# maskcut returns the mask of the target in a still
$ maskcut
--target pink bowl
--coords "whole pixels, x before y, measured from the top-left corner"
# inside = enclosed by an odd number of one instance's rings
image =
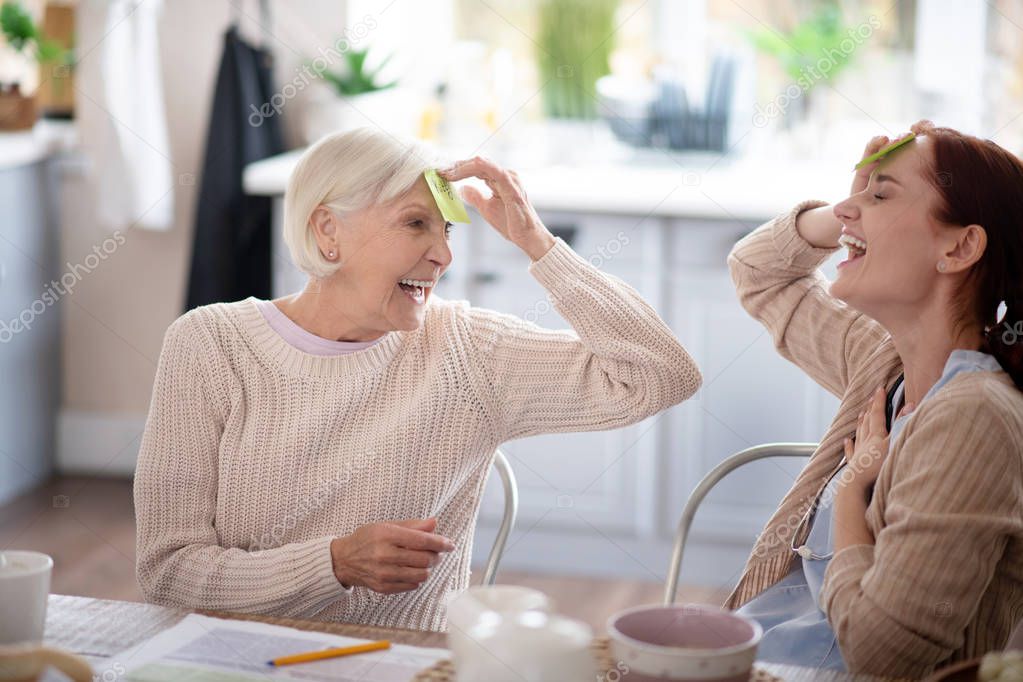
[[[714,680],[721,682],[748,682],[762,632],[760,625],[755,621],[715,607],[703,605],[652,605],[632,608],[619,613],[608,620],[607,628],[611,641],[611,653],[620,669],[628,670],[621,678],[630,682],[699,681]]]

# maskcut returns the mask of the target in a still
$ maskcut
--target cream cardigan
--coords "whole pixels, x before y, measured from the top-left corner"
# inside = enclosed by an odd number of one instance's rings
[[[825,576],[819,603],[837,635],[843,658],[851,671],[915,678],[922,677],[938,666],[1003,647],[1014,625],[1023,618],[1023,396],[1005,372],[973,372],[956,377],[915,411],[894,443],[880,473],[866,519],[877,544],[850,546],[833,555]],[[736,608],[785,576],[791,568],[790,533],[843,457],[842,438],[854,434],[858,416],[879,384],[889,388],[902,371],[902,363],[887,332],[877,323],[830,296],[818,267],[835,249],[815,249],[798,234],[794,223],[799,212],[826,203],[806,200],[738,242],[728,261],[742,305],[769,330],[780,353],[841,399],[840,408],[819,447],[758,538],[744,573],[725,606]]]
[[[411,332],[390,332],[368,350],[332,357],[308,355],[292,347],[271,329],[252,299],[197,308],[172,323],[165,336],[135,478],[138,582],[148,600],[185,607],[265,613],[406,628],[445,630],[445,598],[469,586],[472,540],[481,494],[498,444],[535,434],[611,429],[640,421],[690,397],[702,381],[695,363],[655,312],[627,283],[599,271],[560,240],[528,268],[575,331],[550,331],[511,316],[431,297],[423,327]],[[372,522],[438,516],[438,530],[456,544],[416,591],[386,596],[361,587],[344,591],[332,572],[330,541]]]

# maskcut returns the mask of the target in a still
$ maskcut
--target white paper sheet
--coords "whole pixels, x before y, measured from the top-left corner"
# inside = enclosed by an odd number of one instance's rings
[[[278,679],[341,682],[408,682],[417,673],[450,656],[449,650],[392,644],[388,650],[278,667],[266,665],[270,659],[291,654],[362,643],[368,641],[329,634],[312,632],[248,621],[228,620],[190,614],[173,627],[138,645],[111,658],[126,669],[125,679],[135,682],[170,682],[178,679],[193,682],[246,682],[252,680]]]

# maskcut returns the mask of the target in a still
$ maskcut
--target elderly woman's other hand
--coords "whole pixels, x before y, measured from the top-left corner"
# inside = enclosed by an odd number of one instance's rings
[[[529,202],[517,174],[503,168],[482,156],[466,160],[458,161],[450,167],[439,171],[440,175],[451,182],[473,177],[481,178],[493,194],[487,198],[475,187],[468,186],[461,188],[461,197],[479,212],[485,220],[503,236],[520,248],[535,261],[544,255],[555,243],[554,237],[544,225]]]
[[[350,535],[333,539],[331,543],[331,554],[335,576],[344,587],[362,586],[381,593],[390,594],[415,590],[429,577],[429,568],[436,564],[440,553],[452,551],[454,547],[450,540],[434,533],[437,523],[436,518],[376,523],[362,526]]]

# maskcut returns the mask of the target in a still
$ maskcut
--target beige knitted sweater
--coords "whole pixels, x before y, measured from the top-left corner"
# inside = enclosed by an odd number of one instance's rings
[[[197,308],[175,321],[166,332],[138,462],[134,487],[137,522],[137,577],[146,599],[163,604],[419,629],[446,630],[445,597],[468,587],[472,539],[481,496],[496,446],[505,441],[543,433],[612,429],[640,421],[693,395],[702,380],[695,363],[655,312],[627,283],[599,271],[560,241],[528,268],[575,331],[550,331],[511,316],[431,297],[423,326],[412,332],[390,332],[368,350],[332,357],[308,355],[290,346],[270,328],[252,299]],[[359,587],[346,591],[333,575],[329,542],[370,522],[438,516],[438,531],[456,543],[418,590],[387,596]]]
[[[819,603],[836,633],[843,658],[851,671],[917,679],[948,662],[974,657],[1004,645],[1014,625],[1023,618],[1023,396],[1005,372],[969,372],[954,378],[914,412],[883,463],[866,519],[876,544],[849,546],[834,555],[826,572]],[[890,337],[879,324],[828,295],[828,282],[817,269],[835,250],[813,248],[797,232],[794,221],[800,211],[826,204],[808,200],[739,241],[728,260],[741,302],[771,333],[779,351],[842,401],[817,450],[757,540],[743,575],[725,606],[735,609],[787,575],[794,556],[790,549],[791,533],[843,457],[842,438],[854,435],[858,416],[879,384],[889,388],[903,369]]]

